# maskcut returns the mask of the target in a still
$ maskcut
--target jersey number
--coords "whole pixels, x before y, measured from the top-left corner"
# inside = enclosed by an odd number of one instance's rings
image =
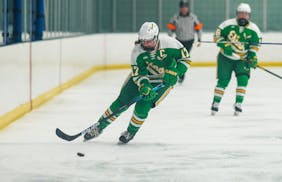
[[[138,76],[139,72],[138,74],[139,71],[139,68],[136,66],[132,66],[132,76],[135,77],[133,76]]]

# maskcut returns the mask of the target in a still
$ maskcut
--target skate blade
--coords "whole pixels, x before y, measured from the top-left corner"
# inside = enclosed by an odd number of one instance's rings
[[[215,116],[217,112],[215,111],[211,111],[211,116]]]
[[[239,116],[240,114],[240,112],[235,111],[234,114],[234,116]]]
[[[119,142],[118,140],[117,145],[126,145],[128,143],[124,143],[120,141]]]

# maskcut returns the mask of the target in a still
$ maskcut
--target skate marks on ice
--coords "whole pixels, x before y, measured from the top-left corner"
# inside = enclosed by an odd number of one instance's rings
[[[258,72],[250,84],[243,114],[239,117],[234,117],[232,108],[235,87],[231,81],[223,101],[220,112],[214,117],[208,116],[215,82],[213,69],[193,69],[182,86],[176,87],[160,106],[153,110],[139,132],[128,145],[117,145],[119,135],[127,126],[133,110],[127,111],[98,138],[85,143],[80,140],[73,142],[64,142],[55,136],[54,129],[58,127],[69,133],[75,133],[93,123],[117,95],[121,83],[129,71],[118,71],[98,73],[81,84],[65,92],[44,106],[32,112],[13,124],[0,134],[0,181],[120,181],[217,181],[282,181],[282,143],[281,98],[281,87],[275,89],[271,86],[277,82],[269,78],[265,79],[263,73]],[[85,157],[78,157],[77,152],[85,153]],[[271,93],[271,95],[264,95],[264,93]],[[117,90],[114,94],[113,87]],[[108,85],[104,84],[106,80]]]

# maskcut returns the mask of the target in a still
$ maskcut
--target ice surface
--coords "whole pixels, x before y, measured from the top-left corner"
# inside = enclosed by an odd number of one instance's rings
[[[129,71],[110,71],[97,73],[87,80],[63,93],[42,107],[28,114],[0,132],[0,181],[7,181],[164,181],[216,181],[282,181],[282,84],[280,80],[258,69],[253,72],[243,107],[244,111],[242,115],[234,118],[232,106],[235,98],[235,83],[234,78],[230,84],[223,99],[218,115],[214,117],[210,116],[210,109],[215,83],[215,68],[192,68],[182,86],[177,86],[158,108],[153,110],[134,140],[127,145],[117,145],[118,138],[121,132],[125,130],[132,113],[132,108],[125,113],[98,138],[84,144],[81,138],[69,143],[57,138],[55,134],[55,128],[58,127],[69,133],[76,133],[88,126],[98,119],[103,112],[116,97],[123,82]],[[269,68],[275,72],[282,75],[282,68]],[[76,152],[85,153],[85,157],[77,157]]]

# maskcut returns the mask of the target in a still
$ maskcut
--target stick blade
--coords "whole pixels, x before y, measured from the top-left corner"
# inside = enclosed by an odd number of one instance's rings
[[[69,135],[65,133],[61,130],[58,128],[56,128],[56,135],[60,138],[67,141],[71,141],[75,139],[81,135],[81,133],[74,135]]]

